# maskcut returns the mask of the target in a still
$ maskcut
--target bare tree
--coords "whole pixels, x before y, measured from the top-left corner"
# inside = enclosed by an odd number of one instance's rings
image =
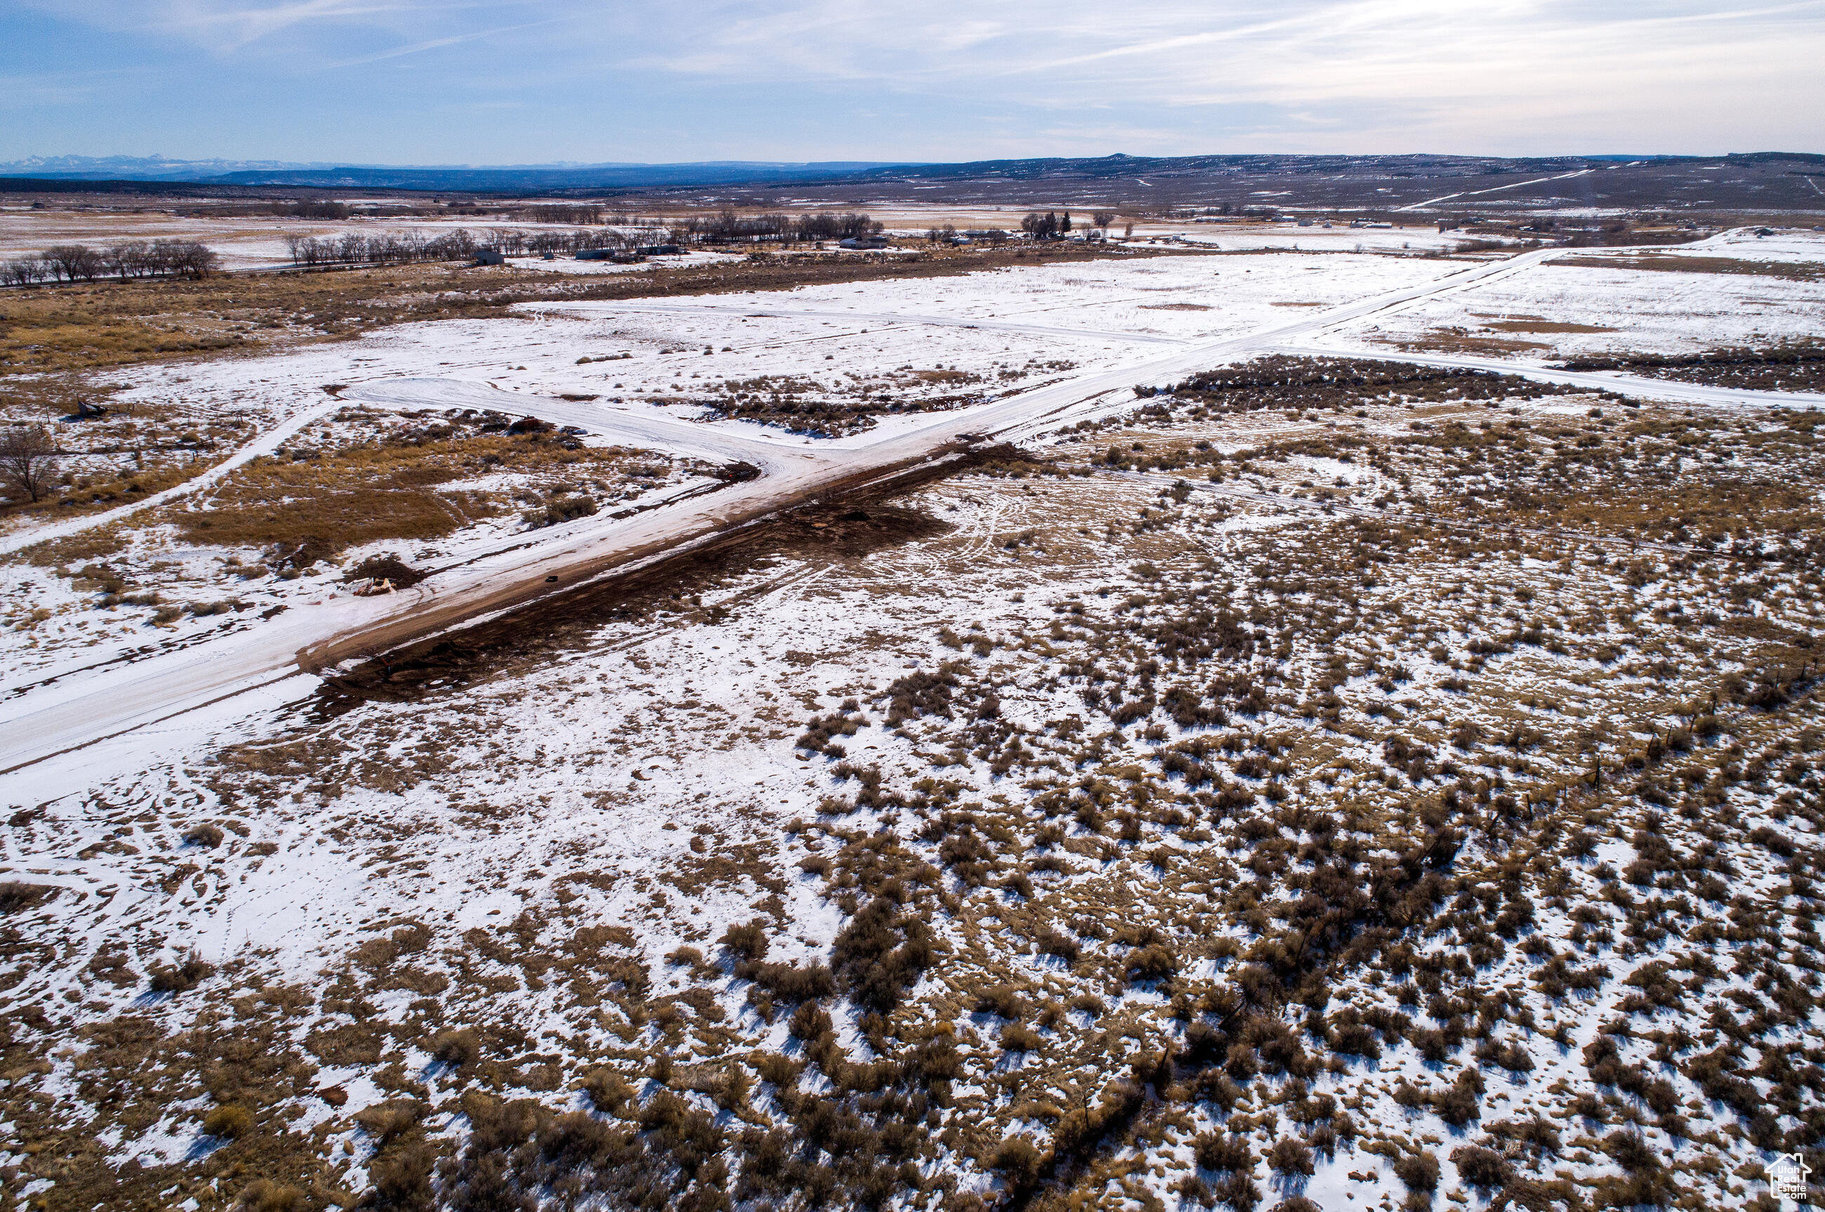
[[[10,260],[0,266],[0,282],[10,285],[23,287],[40,282],[51,276],[53,271],[49,265],[40,258],[30,257]]]
[[[1115,212],[1097,211],[1093,215],[1093,226],[1099,229],[1106,229],[1112,224],[1116,217]]]
[[[33,503],[38,502],[48,488],[57,468],[60,457],[50,436],[42,426],[26,426],[14,425],[0,436],[0,478]]]
[[[43,255],[67,281],[73,282],[80,279],[92,281],[104,270],[103,257],[88,246],[81,245],[58,245],[45,250]]]

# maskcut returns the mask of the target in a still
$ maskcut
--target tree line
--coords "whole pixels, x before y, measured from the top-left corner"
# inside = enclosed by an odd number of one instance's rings
[[[569,224],[575,226],[600,226],[603,221],[603,209],[599,206],[587,204],[536,204],[515,209],[510,216],[518,221],[551,224]]]
[[[686,231],[700,242],[756,242],[805,243],[867,237],[881,232],[884,225],[862,212],[800,214],[796,217],[783,213],[770,213],[743,217],[729,208],[714,215],[694,218],[686,225]]]
[[[24,287],[42,282],[94,281],[103,277],[114,277],[123,282],[137,278],[170,277],[201,279],[221,271],[220,255],[197,241],[162,239],[151,241],[127,241],[100,248],[79,244],[54,245],[35,257],[17,258],[0,265],[0,283]]]
[[[585,249],[633,249],[641,246],[684,242],[681,229],[659,226],[653,226],[627,230],[610,227],[566,231],[510,229],[490,229],[482,245],[510,256],[567,253],[572,254]]]
[[[941,228],[934,227],[927,230],[926,239],[932,243],[955,243],[966,240],[998,245],[1004,244],[1011,238],[1008,232],[1000,229],[974,229],[961,233],[950,223]]]
[[[1067,210],[1061,213],[1052,211],[1043,212],[1029,212],[1022,220],[1021,229],[1035,240],[1056,240],[1065,238],[1074,230],[1070,212]],[[1117,216],[1114,212],[1097,211],[1092,214],[1091,228],[1106,230]]]
[[[338,236],[287,236],[287,246],[293,263],[305,267],[341,264],[398,264],[469,259],[483,249],[509,256],[572,254],[587,249],[626,250],[656,244],[763,242],[796,243],[847,239],[877,234],[884,226],[861,212],[790,215],[779,213],[745,216],[726,210],[670,227],[650,220],[637,227],[609,226],[567,230],[494,228],[478,235],[462,228],[432,238],[417,232],[346,233]],[[533,208],[554,213],[570,208]]]
[[[404,264],[413,262],[458,260],[472,258],[480,245],[466,229],[458,229],[435,237],[427,237],[418,233],[347,233],[339,236],[323,237],[287,235],[286,244],[293,264],[310,267],[335,264]]]
[[[286,242],[293,264],[304,266],[371,264],[403,264],[420,262],[466,260],[485,248],[507,256],[572,254],[585,249],[626,249],[651,244],[680,242],[677,229],[655,228],[630,231],[613,228],[576,229],[568,231],[495,228],[478,235],[462,228],[433,237],[417,232],[347,233],[334,237],[288,236]]]
[[[727,211],[669,227],[650,220],[638,227],[581,227],[570,230],[496,228],[479,235],[462,228],[434,236],[415,231],[367,233],[352,232],[331,236],[287,235],[286,244],[291,263],[304,267],[339,265],[390,265],[470,259],[486,248],[506,256],[574,254],[585,249],[630,249],[656,244],[755,242],[811,242],[868,236],[882,231],[882,225],[861,212],[746,216]],[[123,242],[103,248],[75,244],[50,247],[40,255],[0,263],[0,283],[23,286],[44,282],[94,281],[101,278],[204,277],[221,271],[220,255],[197,241],[167,240]],[[591,208],[538,207],[540,215],[600,215]]]

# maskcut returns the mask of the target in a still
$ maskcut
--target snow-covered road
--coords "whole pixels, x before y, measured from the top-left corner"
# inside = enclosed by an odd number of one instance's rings
[[[1185,344],[1149,358],[1088,371],[984,405],[952,412],[874,441],[806,445],[753,438],[587,401],[570,401],[461,381],[422,378],[376,379],[347,388],[345,399],[389,407],[490,408],[581,426],[594,434],[679,454],[753,463],[762,476],[628,517],[589,519],[453,568],[407,591],[367,598],[329,592],[253,627],[183,650],[59,679],[0,704],[0,774],[276,682],[519,606],[539,596],[662,559],[822,494],[853,488],[949,456],[974,437],[1019,438],[1067,423],[1137,384],[1166,384],[1236,358],[1292,346],[1305,353],[1328,352],[1315,342],[1338,326],[1524,272],[1564,250],[1540,249],[1373,295],[1243,335]],[[1484,359],[1388,353],[1388,357],[1431,364],[1479,367],[1661,398],[1766,404],[1770,395],[1610,375],[1581,375]],[[0,780],[0,798],[23,795],[26,771]],[[292,433],[301,422],[296,416],[281,429]]]

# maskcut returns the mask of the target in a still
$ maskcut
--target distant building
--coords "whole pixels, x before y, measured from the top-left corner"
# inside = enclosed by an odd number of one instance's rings
[[[883,235],[870,235],[870,236],[846,238],[839,242],[841,248],[855,250],[862,250],[885,249],[890,245],[887,237]]]
[[[648,257],[657,256],[675,256],[682,255],[683,251],[680,246],[673,244],[661,244],[640,247],[635,250],[639,255]]]
[[[476,250],[473,263],[478,266],[497,266],[505,264],[505,257],[501,250],[484,248]]]
[[[612,250],[604,248],[587,248],[576,251],[575,259],[582,261],[603,261],[610,260],[613,254]]]

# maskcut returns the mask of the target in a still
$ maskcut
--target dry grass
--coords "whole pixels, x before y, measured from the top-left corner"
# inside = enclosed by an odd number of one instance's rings
[[[1714,257],[1646,252],[1624,256],[1572,256],[1551,260],[1549,266],[1575,267],[1768,277],[1791,281],[1808,282],[1825,280],[1825,267],[1814,262],[1784,261],[1760,261],[1729,257]]]
[[[456,470],[407,459],[337,457],[300,465],[272,459],[252,464],[215,494],[211,507],[184,511],[175,517],[183,536],[192,542],[234,547],[277,548],[309,556],[305,563],[333,557],[344,548],[380,539],[434,539],[495,513],[481,497],[437,493],[432,489],[458,474]]]
[[[1535,318],[1516,318],[1485,323],[1483,327],[1492,331],[1513,333],[1566,334],[1590,334],[1614,332],[1619,330],[1609,326],[1553,321]]]
[[[205,502],[176,511],[171,518],[190,542],[270,550],[282,561],[297,565],[330,558],[349,547],[381,540],[429,540],[509,511],[513,504],[501,495],[444,490],[450,481],[481,475],[562,476],[571,490],[579,480],[600,483],[603,476],[618,478],[635,464],[628,451],[567,445],[544,433],[458,435],[446,424],[434,436],[416,435],[322,451],[302,450],[258,459],[224,479]]]
[[[127,467],[71,477],[69,482],[34,505],[21,502],[9,502],[0,508],[0,517],[53,515],[62,518],[103,511],[159,492],[183,482],[199,471],[213,465],[216,459],[206,456],[165,461],[140,468]]]
[[[1512,337],[1503,337],[1452,326],[1431,329],[1418,338],[1400,337],[1378,337],[1377,342],[1412,352],[1459,353],[1483,356],[1496,356],[1552,349],[1551,344]],[[1545,331],[1540,329],[1525,328],[1509,331]]]

